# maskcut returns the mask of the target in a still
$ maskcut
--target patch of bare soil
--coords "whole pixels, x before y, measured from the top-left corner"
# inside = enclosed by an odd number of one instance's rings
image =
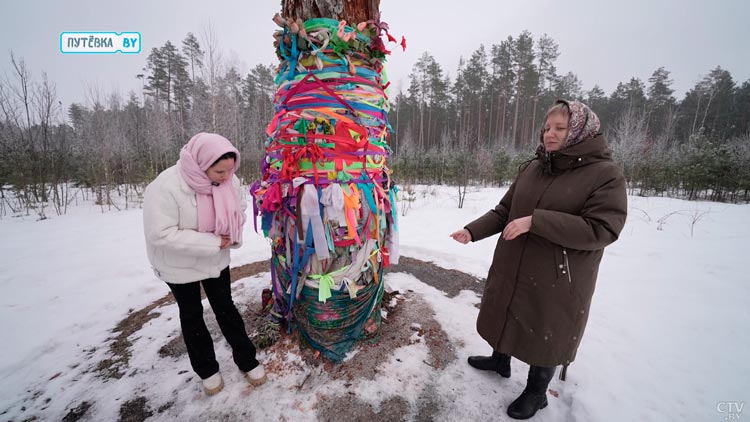
[[[389,316],[384,320],[379,336],[373,341],[358,344],[354,349],[357,353],[352,359],[335,365],[325,362],[323,366],[330,378],[344,381],[348,384],[363,380],[374,379],[380,374],[378,367],[381,363],[389,359],[387,352],[417,342],[424,342],[429,348],[428,358],[423,361],[425,371],[435,372],[443,369],[456,359],[455,347],[434,317],[434,312],[428,303],[418,295],[411,291],[393,293],[384,297],[383,305]],[[423,391],[418,400],[417,409],[409,409],[409,403],[401,398],[391,398],[382,403],[377,411],[369,404],[352,395],[347,395],[319,401],[318,420],[331,421],[370,420],[375,421],[393,421],[402,420],[407,415],[416,413],[415,420],[431,420],[437,409],[429,384]],[[396,378],[399,374],[384,374]],[[345,414],[341,413],[341,408],[347,408]]]
[[[483,294],[485,283],[485,279],[481,279],[469,274],[456,270],[443,268],[433,263],[402,256],[399,260],[399,264],[390,266],[386,272],[403,272],[411,274],[421,281],[438,289],[444,292],[450,297],[455,297],[463,290],[468,290],[473,291],[479,295]]]
[[[124,403],[121,406],[119,410],[119,417],[118,422],[142,422],[153,415],[153,411],[149,408],[147,399],[144,397],[137,397]]]
[[[146,322],[158,316],[158,313],[151,313],[154,309],[174,302],[173,298],[170,294],[152,303],[146,307],[136,311],[131,311],[127,317],[119,322],[112,332],[115,336],[109,339],[111,342],[109,346],[111,357],[103,360],[97,364],[96,370],[102,378],[112,378],[119,379],[123,377],[129,365],[129,361],[131,354],[130,348],[132,344],[128,339],[128,337],[140,330]]]
[[[406,416],[409,412],[409,405],[407,401],[399,397],[392,397],[383,401],[380,405],[379,409],[375,410],[371,404],[362,402],[352,395],[341,397],[334,397],[321,396],[319,401],[318,410],[318,420],[328,422],[372,421],[404,421]],[[346,412],[342,412],[341,409],[346,409]]]
[[[261,273],[266,272],[270,272],[270,261],[260,261],[236,267],[231,269],[231,278],[232,282],[245,278],[254,276]]]
[[[69,411],[62,419],[63,422],[74,422],[78,421],[86,415],[91,406],[91,404],[86,401],[84,401],[77,406]]]
[[[108,340],[112,340],[109,346],[111,357],[99,362],[96,369],[102,377],[119,379],[124,375],[129,363],[131,343],[128,339],[132,334],[140,330],[146,322],[154,318],[158,317],[158,313],[152,311],[157,308],[174,303],[174,298],[170,292],[168,294],[140,310],[131,310],[128,316],[120,322],[111,332],[116,335]],[[232,282],[270,270],[269,261],[261,261],[233,268],[230,274]],[[160,356],[178,356],[186,352],[182,337],[178,336],[160,350]],[[203,290],[201,298],[206,298]]]
[[[401,292],[396,291],[384,294],[382,307],[387,313],[379,332],[374,338],[361,341],[355,346],[356,357],[341,363],[334,363],[322,357],[298,337],[297,330],[288,335],[284,326],[280,327],[280,339],[266,350],[270,359],[265,364],[267,372],[280,373],[290,370],[286,355],[291,352],[300,355],[307,366],[301,369],[309,371],[307,376],[297,388],[301,391],[329,379],[342,380],[346,383],[378,377],[378,365],[388,358],[388,352],[417,341],[425,343],[429,349],[428,357],[424,361],[426,371],[440,371],[456,359],[455,347],[434,317],[434,311],[420,296],[411,291]],[[401,420],[408,413],[413,420],[431,420],[438,410],[433,395],[433,387],[427,385],[419,399],[417,409],[409,409],[409,402],[397,397],[388,399],[377,410],[352,395],[320,401],[317,410],[319,419],[326,421],[358,420],[389,421]],[[175,302],[170,293],[144,308],[132,311],[111,331],[115,334],[109,346],[111,357],[100,362],[96,368],[102,377],[119,379],[126,373],[131,353],[128,337],[140,330],[144,324],[159,315],[155,309]],[[456,270],[448,270],[431,263],[402,256],[399,264],[390,267],[388,272],[406,272],[454,297],[462,290],[471,290],[481,295],[485,281]],[[137,397],[123,404],[120,410],[120,421],[141,421],[154,414],[145,397]],[[269,261],[261,261],[233,268],[231,274],[232,282],[269,271]],[[250,332],[264,320],[260,315],[260,297],[248,304],[238,304]],[[183,337],[179,335],[163,345],[159,352],[162,357],[187,358]],[[69,413],[73,422],[86,413],[90,404],[85,402]],[[207,318],[207,326],[214,337],[221,336],[218,326],[212,318]],[[341,412],[342,404],[347,410],[346,415]]]

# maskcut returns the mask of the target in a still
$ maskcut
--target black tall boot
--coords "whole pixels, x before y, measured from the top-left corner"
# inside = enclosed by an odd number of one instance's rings
[[[547,388],[555,373],[556,367],[544,367],[531,365],[529,371],[527,385],[521,395],[508,406],[507,413],[512,419],[528,419],[534,416],[537,411],[544,408],[548,405],[546,394]]]
[[[469,365],[477,369],[484,370],[492,370],[498,372],[502,377],[509,378],[511,374],[510,363],[511,356],[493,350],[492,356],[469,356],[468,361]]]

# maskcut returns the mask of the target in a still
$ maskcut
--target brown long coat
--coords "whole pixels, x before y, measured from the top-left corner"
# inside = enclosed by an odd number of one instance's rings
[[[513,356],[529,364],[544,366],[566,365],[574,360],[585,328],[603,249],[618,238],[626,219],[627,203],[624,176],[613,160],[604,138],[600,135],[549,155],[542,153],[522,171],[496,208],[466,226],[474,242],[501,232],[507,223],[517,218],[533,215],[530,232],[510,241],[498,239],[481,304],[477,325],[478,333],[496,350]]]

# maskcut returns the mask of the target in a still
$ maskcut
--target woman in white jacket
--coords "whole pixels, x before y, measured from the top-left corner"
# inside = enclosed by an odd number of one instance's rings
[[[246,204],[236,172],[240,164],[239,151],[225,138],[217,134],[198,133],[182,149],[177,164],[165,170],[146,188],[144,196],[144,229],[149,260],[157,277],[167,283],[178,304],[182,332],[192,367],[202,380],[205,392],[210,396],[218,392],[224,387],[215,356],[212,339],[204,321],[200,290],[202,285],[221,330],[232,349],[234,362],[246,375],[247,380],[254,385],[261,385],[266,379],[264,368],[256,359],[256,351],[246,332],[243,320],[231,297],[229,262],[230,258],[229,248],[238,248],[241,244]]]

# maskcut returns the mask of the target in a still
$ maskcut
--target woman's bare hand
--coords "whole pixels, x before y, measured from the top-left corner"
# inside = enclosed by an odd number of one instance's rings
[[[531,226],[532,220],[532,216],[528,216],[524,217],[518,218],[508,223],[502,233],[503,240],[512,240],[525,233],[529,232]]]
[[[231,246],[232,244],[232,242],[229,236],[225,235],[221,235],[221,240],[220,249],[225,249]]]
[[[467,229],[462,229],[450,234],[450,235],[453,239],[460,243],[465,244],[469,243],[472,239],[472,237],[470,233]]]

